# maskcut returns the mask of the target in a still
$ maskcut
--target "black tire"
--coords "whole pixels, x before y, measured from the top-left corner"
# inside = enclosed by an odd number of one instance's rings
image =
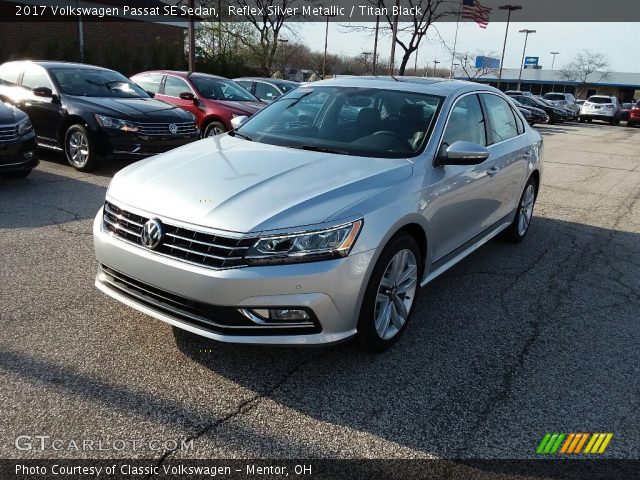
[[[514,218],[511,224],[501,235],[502,240],[512,243],[520,243],[524,238],[529,229],[530,224],[533,218],[533,211],[537,197],[538,187],[536,179],[532,177],[530,177],[525,186],[522,194],[519,200]],[[532,187],[533,191],[533,198],[530,206],[531,210],[526,227],[522,231],[521,224],[522,218],[524,214],[525,200],[529,192],[529,187]]]
[[[31,173],[32,169],[22,169],[24,170],[20,170],[9,172],[7,172],[0,174],[3,178],[12,179],[19,179],[27,177],[30,173]]]
[[[626,125],[628,126],[626,127],[630,127],[632,128],[636,125],[633,122],[629,121],[627,121]]]
[[[65,135],[64,144],[64,149],[67,160],[69,164],[79,171],[88,172],[96,170],[100,165],[100,159],[99,159],[95,142],[91,134],[81,125],[76,124],[69,127]]]
[[[582,117],[578,117],[580,118],[578,119],[580,123],[585,123],[586,119]]]
[[[418,292],[423,269],[422,264],[422,258],[418,244],[414,238],[405,233],[400,233],[392,238],[384,248],[375,266],[367,286],[360,312],[357,329],[359,339],[363,347],[372,352],[381,352],[392,346],[400,337],[404,331],[415,306],[415,298]],[[383,279],[388,272],[388,268],[392,268],[392,260],[406,250],[412,253],[415,264],[416,285],[414,290],[408,295],[400,293],[401,300],[412,300],[408,312],[400,328],[397,328],[393,319],[387,322],[387,330],[391,337],[385,338],[378,333],[376,326],[376,313],[382,313],[377,311],[377,298],[380,289],[385,288],[382,284]],[[397,312],[394,302],[388,300],[390,317],[393,312]],[[395,293],[396,286],[388,288],[389,299]],[[402,273],[409,273],[409,264],[411,260],[407,253],[407,267]]]
[[[224,133],[228,130],[223,123],[217,121],[213,121],[206,125],[202,133],[202,137],[204,138]]]

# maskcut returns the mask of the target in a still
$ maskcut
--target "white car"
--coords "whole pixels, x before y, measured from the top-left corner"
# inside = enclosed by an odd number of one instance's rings
[[[612,125],[619,125],[621,116],[621,108],[616,96],[595,95],[588,98],[581,107],[579,118],[580,122],[599,120],[608,122]]]

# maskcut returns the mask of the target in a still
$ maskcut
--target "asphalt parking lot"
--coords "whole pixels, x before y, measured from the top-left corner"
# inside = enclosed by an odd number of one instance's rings
[[[96,269],[90,228],[112,174],[127,163],[112,163],[94,175],[77,173],[58,155],[44,153],[40,166],[25,180],[0,180],[0,427],[0,458],[121,457],[164,458],[304,458],[327,457],[409,458],[534,458],[536,447],[546,432],[614,432],[605,458],[638,458],[640,442],[640,348],[640,130],[596,124],[570,124],[540,128],[545,137],[545,171],[532,226],[527,239],[518,246],[493,241],[419,292],[417,310],[402,340],[392,350],[374,357],[352,344],[307,349],[250,347],[219,344],[181,332],[105,297],[92,286]],[[194,440],[192,449],[169,453],[161,449],[94,451],[17,450],[14,442],[17,435],[45,435],[68,442],[74,439]]]

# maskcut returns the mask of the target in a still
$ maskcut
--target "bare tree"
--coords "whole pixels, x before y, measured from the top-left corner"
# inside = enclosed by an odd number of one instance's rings
[[[409,18],[409,21],[397,23],[397,32],[395,36],[395,44],[401,48],[401,58],[398,70],[399,75],[404,75],[411,57],[418,49],[422,41],[426,36],[429,29],[433,23],[443,19],[447,16],[457,12],[459,0],[401,0],[366,0],[372,6],[378,8],[381,13],[382,22],[387,24],[380,28],[380,35],[393,35],[394,26],[396,18],[393,14],[393,9],[398,4],[408,12],[402,19]],[[344,26],[347,31],[366,31],[372,35],[376,32],[374,26]]]
[[[482,52],[477,52],[473,53],[467,52],[457,52],[453,54],[454,60],[454,65],[459,66],[467,80],[475,80],[475,79],[490,75],[497,75],[499,68],[494,67],[491,62],[482,62],[477,68],[474,59],[478,57],[489,58],[496,58],[497,53],[493,52],[488,53]]]
[[[560,72],[561,77],[576,84],[576,90],[577,96],[581,96],[586,88],[587,84],[597,83],[610,77],[611,73],[610,64],[608,59],[604,54],[583,50],[577,54],[571,62],[563,67]]]

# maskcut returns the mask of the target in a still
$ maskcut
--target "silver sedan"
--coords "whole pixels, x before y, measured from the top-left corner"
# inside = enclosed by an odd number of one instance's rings
[[[497,235],[514,242],[522,241],[529,227],[540,182],[542,139],[526,122],[508,98],[492,87],[460,81],[401,78],[348,78],[307,84],[280,98],[231,132],[202,140],[134,164],[115,174],[94,224],[95,251],[99,265],[95,286],[115,299],[174,326],[220,341],[259,344],[321,344],[341,341],[357,335],[366,347],[379,352],[393,344],[406,328],[419,289]]]

